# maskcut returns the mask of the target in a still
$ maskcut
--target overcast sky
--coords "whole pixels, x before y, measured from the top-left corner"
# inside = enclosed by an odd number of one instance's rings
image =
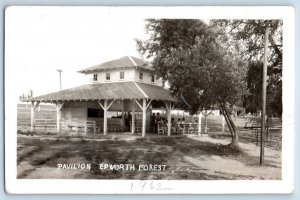
[[[139,53],[136,50],[135,38],[142,39],[146,38],[144,18],[178,18],[201,19],[207,22],[211,19],[238,19],[236,18],[253,19],[272,18],[277,19],[282,9],[281,7],[270,9],[266,13],[264,7],[257,8],[251,7],[213,7],[209,8],[205,7],[115,7],[69,7],[65,6],[57,7],[31,7],[9,7],[5,13],[5,84],[6,93],[17,97],[32,88],[35,96],[59,90],[59,75],[56,69],[62,69],[62,85],[63,89],[74,87],[86,83],[85,75],[77,73],[77,71],[107,61],[128,55],[139,57]]]
[[[70,8],[64,7],[38,7],[16,8],[6,11],[5,54],[5,65],[8,70],[14,70],[15,89],[17,90],[19,95],[31,89],[34,91],[34,96],[50,92],[59,90],[59,77],[57,69],[62,69],[62,87],[64,89],[76,86],[86,83],[85,75],[81,75],[77,71],[81,69],[95,65],[113,59],[128,55],[139,57],[139,53],[136,50],[135,38],[145,38],[144,24],[144,19],[127,13],[126,16],[117,12],[110,12],[91,7],[84,9],[77,7]]]

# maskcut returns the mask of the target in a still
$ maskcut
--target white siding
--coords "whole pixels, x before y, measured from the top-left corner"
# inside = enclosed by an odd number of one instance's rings
[[[157,79],[155,75],[154,82],[151,81],[152,73],[148,71],[144,71],[143,69],[142,73],[143,71],[143,80],[142,80],[139,78],[140,74],[140,70],[136,70],[135,73],[135,79],[133,79],[137,82],[140,82],[145,83],[157,85],[161,86],[162,84],[162,80],[161,78]]]
[[[134,80],[134,76],[135,74],[134,69],[128,69],[124,70],[118,70],[103,72],[99,72],[98,75],[98,79],[96,82],[94,81],[91,82],[98,83],[117,82],[128,81],[132,81]],[[120,79],[120,72],[123,71],[125,72],[124,79]],[[106,80],[106,74],[107,72],[110,73],[110,81]],[[91,74],[91,79],[89,80],[92,80],[93,76],[93,74]]]
[[[89,80],[94,83],[105,83],[114,82],[133,81],[141,82],[145,83],[157,85],[161,86],[162,84],[162,80],[161,78],[157,79],[156,76],[153,83],[151,80],[152,73],[148,71],[142,70],[143,74],[143,80],[141,80],[139,79],[140,69],[126,69],[124,70],[113,70],[105,72],[101,72],[97,73],[98,75],[98,79],[97,81],[93,81],[93,74],[89,74]],[[120,72],[123,71],[125,72],[124,79],[120,79]],[[110,80],[106,80],[106,73],[109,72],[110,74]]]

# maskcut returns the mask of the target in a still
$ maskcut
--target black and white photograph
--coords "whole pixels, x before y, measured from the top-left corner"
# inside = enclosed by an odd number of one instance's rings
[[[204,193],[288,193],[293,190],[294,150],[294,43],[293,9],[289,7],[226,7],[80,7],[15,6],[6,8],[5,17],[5,150],[6,189],[12,193]],[[261,10],[266,10],[265,14],[261,15]]]

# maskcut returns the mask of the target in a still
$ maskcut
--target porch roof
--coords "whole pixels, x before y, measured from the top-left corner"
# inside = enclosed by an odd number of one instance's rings
[[[169,91],[159,86],[142,83],[132,81],[132,82],[103,83],[101,84],[88,84],[73,88],[68,89],[39,96],[30,98],[23,101],[32,102],[46,102],[69,101],[81,101],[111,99],[149,99],[158,100],[175,101],[171,95]]]

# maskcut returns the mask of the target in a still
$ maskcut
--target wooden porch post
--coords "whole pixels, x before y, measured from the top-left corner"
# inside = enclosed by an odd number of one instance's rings
[[[121,122],[121,126],[124,127],[125,123],[125,118],[124,113],[125,115],[124,110],[124,100],[122,100],[122,109]],[[123,128],[122,127],[122,129],[123,129]]]
[[[132,119],[131,132],[133,135],[135,132],[135,108],[133,108],[132,113]]]
[[[57,114],[56,112],[57,116],[57,132],[61,131],[60,130],[60,125],[61,117],[59,107],[59,103],[56,104],[56,108]]]
[[[163,101],[165,103],[167,114],[167,118],[168,122],[167,127],[168,125],[168,132],[167,130],[168,136],[171,136],[171,113],[173,107],[174,107],[175,103],[172,108],[172,105],[170,101],[169,104],[167,102]]]
[[[29,130],[34,131],[34,112],[36,108],[39,104],[39,103],[38,101],[35,105],[34,102],[31,102],[31,129]]]
[[[104,119],[103,130],[103,134],[106,135],[107,135],[107,106],[108,108],[107,104],[107,100],[104,100],[104,107],[103,105],[104,109],[103,107],[104,111]]]
[[[34,131],[34,102],[31,102],[31,129],[29,130]]]
[[[198,117],[198,135],[202,134],[201,133],[201,123],[202,113],[200,110]]]
[[[61,110],[64,104],[64,102],[61,103],[61,104],[57,102],[56,104],[57,118],[57,132],[59,132],[61,128],[60,124],[61,122]]]
[[[143,105],[142,110],[143,114],[142,121],[142,137],[145,137],[146,131],[146,109],[147,111],[146,99],[143,99]]]
[[[142,105],[137,101],[139,100],[134,99],[136,103],[140,108],[142,111],[142,137],[145,137],[146,133],[146,115],[147,109],[150,105],[152,101],[152,100],[149,101],[147,106],[147,99],[143,99],[143,101]]]
[[[171,136],[171,115],[172,107],[171,102],[169,102],[169,106],[167,108],[168,116],[167,114],[168,126],[168,136]]]
[[[108,104],[108,100],[104,100],[104,104],[101,103],[99,99],[98,102],[98,103],[100,106],[104,111],[104,117],[103,130],[103,134],[106,135],[107,133],[107,112],[108,110],[114,102],[115,100],[115,99],[111,101],[109,105]]]

